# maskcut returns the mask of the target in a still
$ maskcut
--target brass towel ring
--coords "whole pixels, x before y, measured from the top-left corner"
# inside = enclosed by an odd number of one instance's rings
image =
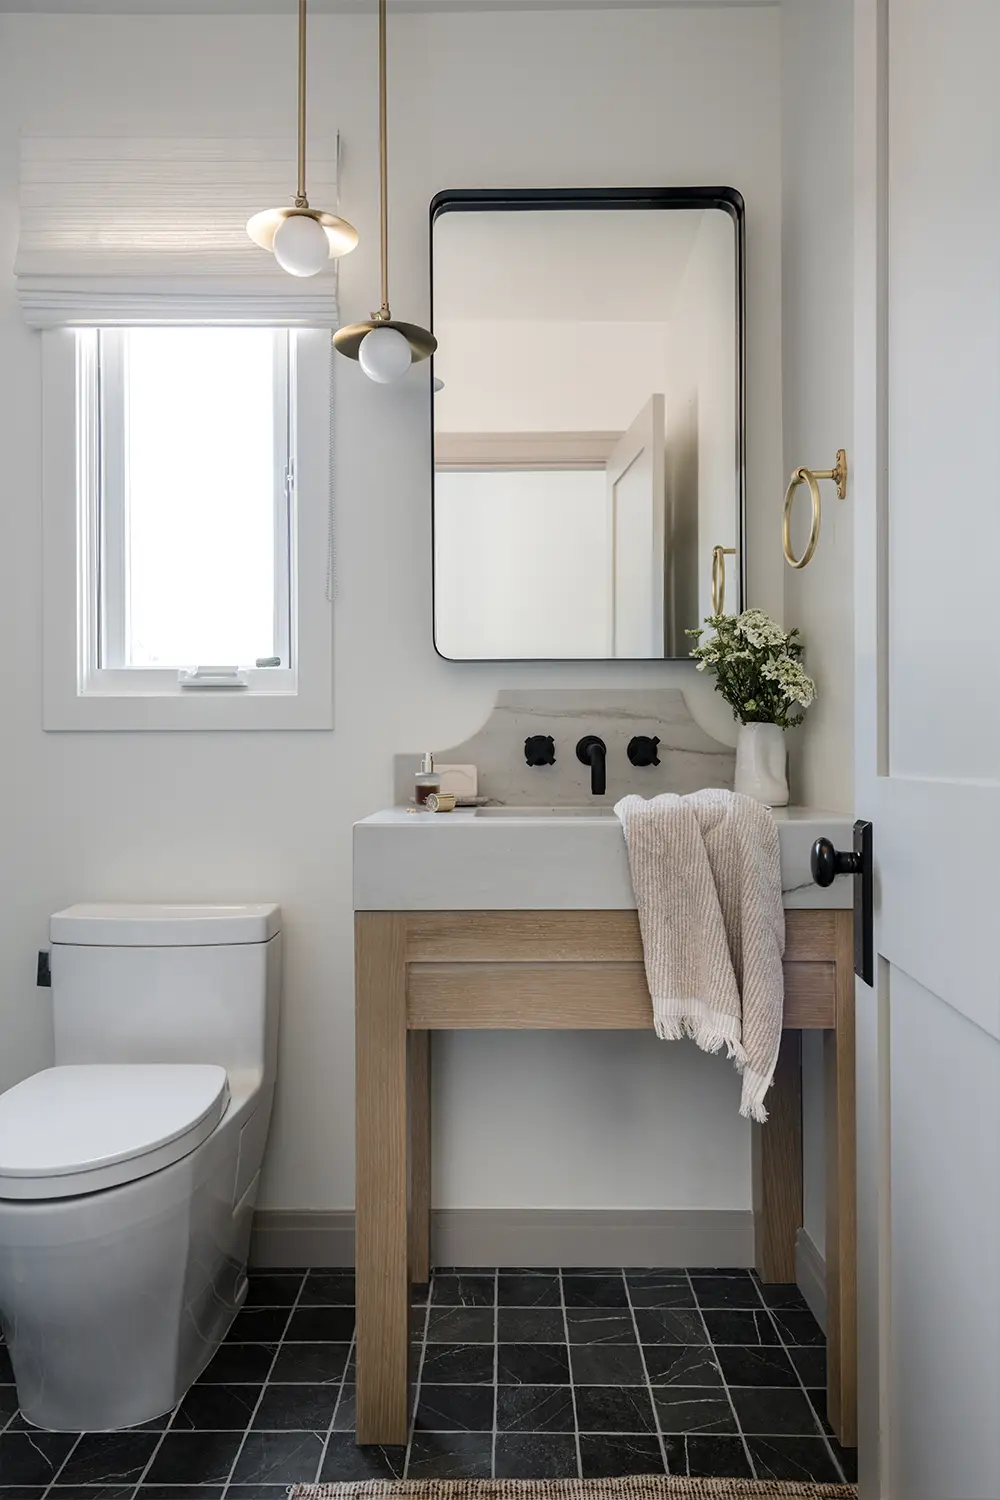
[[[847,476],[848,472],[846,453],[843,449],[837,451],[835,467],[830,470],[816,472],[802,465],[794,471],[785,494],[782,524],[782,538],[785,561],[794,569],[804,568],[812,559],[819,539],[821,520],[821,499],[818,481],[822,479],[831,479],[836,483],[838,498],[846,498]],[[809,540],[801,558],[796,558],[792,549],[791,532],[791,517],[795,491],[800,483],[808,484],[812,505],[812,514]]]
[[[718,545],[713,548],[712,559],[712,581],[711,586],[712,612],[715,617],[724,614],[726,586],[726,574],[725,557],[736,553],[736,547],[728,548]]]

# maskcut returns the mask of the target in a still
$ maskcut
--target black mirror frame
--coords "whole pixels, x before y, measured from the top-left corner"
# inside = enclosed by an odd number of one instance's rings
[[[434,331],[434,224],[439,216],[449,212],[568,210],[601,208],[611,210],[666,210],[715,208],[729,214],[735,229],[736,319],[736,388],[737,435],[736,454],[737,518],[739,537],[739,562],[738,581],[740,609],[747,608],[746,422],[745,233],[745,205],[741,193],[732,187],[692,187],[667,188],[456,189],[440,191],[431,199],[429,221],[430,330]],[[688,657],[604,658],[455,658],[446,656],[437,644],[435,540],[436,517],[434,447],[434,358],[430,359],[429,402],[431,437],[431,517],[432,637],[436,654],[448,662],[478,664],[515,662],[587,661],[604,664],[616,660],[629,663],[683,661]]]

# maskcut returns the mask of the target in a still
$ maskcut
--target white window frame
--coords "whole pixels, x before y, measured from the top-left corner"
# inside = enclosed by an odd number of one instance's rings
[[[113,644],[124,637],[113,621],[102,662],[101,617],[107,603],[99,598],[102,574],[101,462],[114,463],[121,443],[100,439],[98,335],[94,329],[55,329],[42,332],[43,414],[43,721],[45,730],[225,730],[332,729],[332,608],[326,596],[330,482],[330,330],[295,330],[287,335],[290,380],[275,383],[290,393],[287,411],[278,414],[288,431],[289,470],[283,488],[288,508],[276,507],[277,541],[287,557],[287,597],[276,596],[275,610],[287,623],[287,644],[280,668],[249,669],[246,687],[183,688],[175,668],[124,668]],[[105,568],[121,556],[112,522]],[[114,379],[114,339],[107,339],[104,351],[113,356],[105,376]]]

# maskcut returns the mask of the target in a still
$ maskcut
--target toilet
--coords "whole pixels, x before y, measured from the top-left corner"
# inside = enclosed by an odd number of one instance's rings
[[[0,1095],[0,1315],[24,1417],[36,1427],[73,1432],[128,1427],[168,1412],[207,1365],[246,1297],[249,1238],[274,1090],[281,971],[280,911],[276,905],[78,905],[53,915],[50,924],[55,1063]]]

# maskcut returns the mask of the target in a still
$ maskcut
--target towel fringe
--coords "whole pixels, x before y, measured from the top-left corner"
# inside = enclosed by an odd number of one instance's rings
[[[654,1004],[654,1028],[658,1039],[668,1041],[689,1038],[702,1050],[710,1054],[716,1054],[725,1046],[728,1059],[733,1061],[741,1073],[746,1066],[748,1059],[738,1033],[740,1029],[739,1021],[715,1011],[706,1011],[698,1001],[656,1000]]]
[[[740,1115],[759,1123],[766,1123],[769,1117],[763,1102],[764,1097],[772,1082],[772,1076],[766,1076],[744,1069]]]

